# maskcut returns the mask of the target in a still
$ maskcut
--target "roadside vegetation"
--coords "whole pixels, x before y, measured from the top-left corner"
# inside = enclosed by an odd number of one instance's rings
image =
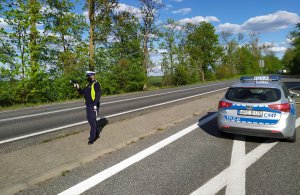
[[[62,101],[79,98],[77,91],[73,89],[70,80],[74,80],[82,86],[86,83],[84,74],[86,70],[95,70],[97,79],[101,84],[104,95],[118,94],[167,87],[177,86],[236,77],[238,75],[277,73],[280,70],[286,69],[293,74],[300,74],[300,23],[290,35],[291,45],[281,61],[270,49],[271,45],[259,45],[259,35],[253,33],[249,35],[239,34],[233,34],[226,32],[217,32],[212,24],[205,22],[197,24],[180,24],[172,19],[163,24],[157,24],[160,9],[164,6],[157,0],[137,0],[140,6],[139,14],[134,14],[120,9],[117,0],[87,0],[84,7],[87,11],[87,17],[74,12],[74,1],[68,0],[5,0],[0,0],[0,22],[4,23],[6,27],[0,28],[0,107],[9,107],[17,105],[29,105]],[[149,76],[149,71],[159,66],[163,76]],[[158,61],[151,60],[151,55],[160,54],[162,58]],[[262,58],[265,63],[264,69],[259,67],[259,62]]]

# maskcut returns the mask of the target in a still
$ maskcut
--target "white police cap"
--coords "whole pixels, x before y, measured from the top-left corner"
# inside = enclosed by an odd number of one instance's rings
[[[88,77],[96,74],[94,71],[86,71],[86,76]]]

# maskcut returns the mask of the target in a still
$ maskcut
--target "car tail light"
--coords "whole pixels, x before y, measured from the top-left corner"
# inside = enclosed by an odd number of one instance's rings
[[[275,133],[280,133],[280,131],[278,130],[273,130],[270,132]]]
[[[224,101],[220,101],[218,106],[219,110],[221,108],[227,108],[232,106],[232,103],[231,103]]]
[[[282,104],[276,104],[268,105],[269,108],[274,110],[278,110],[284,112],[290,112],[290,104],[289,103],[286,103]]]

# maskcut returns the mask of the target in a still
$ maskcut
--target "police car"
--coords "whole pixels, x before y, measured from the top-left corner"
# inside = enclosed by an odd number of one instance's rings
[[[219,131],[223,132],[253,136],[277,138],[284,138],[291,142],[295,142],[296,138],[296,132],[295,128],[296,114],[295,100],[293,98],[293,94],[291,94],[284,83],[280,82],[280,77],[276,76],[255,76],[253,77],[241,77],[239,82],[231,86],[226,93],[224,97],[220,100],[218,108],[218,116],[217,118]]]

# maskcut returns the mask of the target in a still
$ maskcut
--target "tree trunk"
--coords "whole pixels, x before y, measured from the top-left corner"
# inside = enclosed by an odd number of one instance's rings
[[[38,16],[39,12],[39,6],[37,1],[35,0],[30,0],[29,3],[29,7],[30,25],[30,44],[29,42],[30,59],[31,71],[32,75],[36,73],[38,70],[38,57],[37,44],[38,32],[36,26]]]
[[[148,62],[148,32],[146,32],[145,35],[145,37],[143,41],[143,49],[144,53],[143,66],[145,69],[146,76],[147,76]]]
[[[205,81],[204,72],[205,71],[201,70],[202,81],[204,82]]]
[[[90,29],[89,36],[90,34],[89,41],[89,68],[90,70],[94,70],[95,68],[95,64],[94,60],[95,56],[95,40],[94,36],[95,24],[95,0],[89,0],[89,13],[90,27],[89,31]]]

